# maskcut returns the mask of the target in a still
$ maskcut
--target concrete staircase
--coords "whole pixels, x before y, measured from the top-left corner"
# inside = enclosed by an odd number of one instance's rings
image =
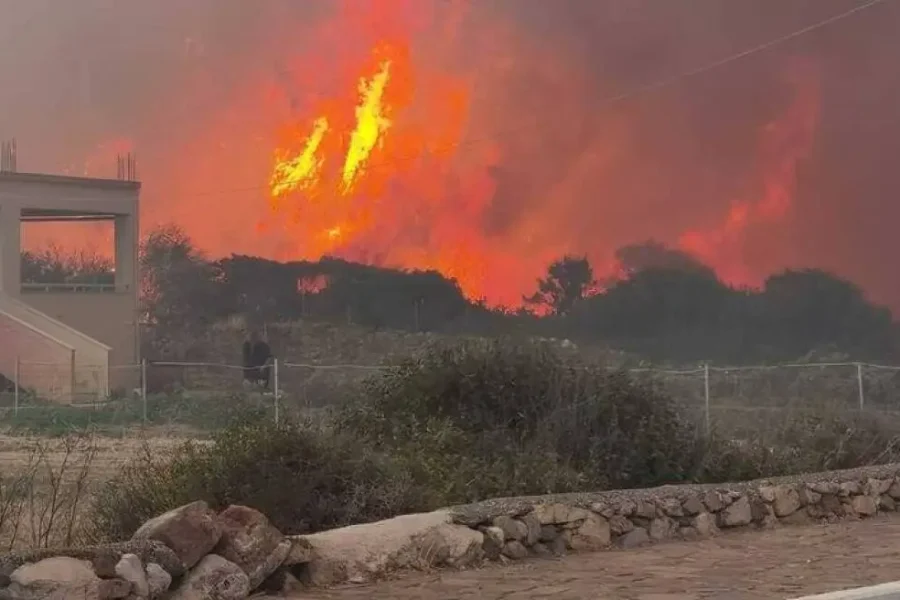
[[[41,398],[58,402],[90,402],[105,398],[109,392],[109,361],[110,347],[0,291],[0,371],[10,378],[18,377],[20,389],[31,389]]]

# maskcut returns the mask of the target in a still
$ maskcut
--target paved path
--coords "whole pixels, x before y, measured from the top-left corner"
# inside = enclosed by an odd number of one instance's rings
[[[900,580],[900,516],[829,525],[786,527],[773,531],[736,533],[698,542],[673,542],[632,550],[576,555],[557,560],[532,560],[504,567],[489,567],[479,570],[407,575],[378,584],[312,592],[291,596],[295,600],[583,600],[620,600],[771,599],[786,598]]]

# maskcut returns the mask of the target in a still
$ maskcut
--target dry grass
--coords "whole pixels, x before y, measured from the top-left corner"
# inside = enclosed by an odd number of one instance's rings
[[[148,452],[162,457],[184,443],[184,438],[164,437],[107,438],[84,433],[62,437],[0,436],[0,548],[15,549],[69,546],[77,543],[89,517],[87,513],[93,493],[102,484],[112,479],[126,465]]]

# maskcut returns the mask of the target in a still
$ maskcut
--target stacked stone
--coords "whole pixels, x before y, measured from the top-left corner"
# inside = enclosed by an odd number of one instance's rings
[[[286,562],[292,550],[292,541],[281,534],[259,511],[243,506],[231,506],[217,514],[204,502],[194,502],[161,515],[143,524],[129,542],[99,546],[65,549],[53,549],[5,556],[0,563],[0,576],[4,585],[0,597],[12,600],[83,598],[87,600],[125,599],[130,600],[155,600],[164,596],[172,600],[244,600]]]
[[[650,490],[614,493],[615,498],[582,506],[560,502],[532,504],[525,509],[521,503],[512,503],[512,512],[494,517],[487,522],[465,523],[484,534],[484,555],[491,560],[516,560],[531,556],[563,555],[570,551],[595,551],[610,548],[633,548],[656,541],[671,539],[694,540],[718,535],[721,530],[751,527],[761,528],[870,517],[882,512],[894,512],[900,500],[900,480],[894,477],[844,481],[827,480],[772,484],[762,482],[756,485],[738,484],[734,488],[704,489],[667,486]]]

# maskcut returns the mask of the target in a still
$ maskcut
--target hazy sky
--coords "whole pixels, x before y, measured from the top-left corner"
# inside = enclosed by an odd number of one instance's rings
[[[900,309],[900,280],[892,266],[900,241],[895,231],[900,205],[900,73],[895,64],[900,52],[900,0],[891,0],[828,27],[740,61],[613,104],[606,99],[711,62],[860,5],[861,0],[475,0],[467,11],[457,11],[453,0],[67,0],[0,0],[0,137],[19,139],[19,170],[115,175],[115,152],[133,148],[138,156],[146,223],[177,220],[211,253],[243,252],[285,257],[285,234],[257,232],[253,223],[268,210],[265,191],[277,129],[319,96],[346,92],[346,78],[381,35],[408,35],[418,70],[465,76],[472,86],[465,159],[476,160],[488,139],[498,154],[486,170],[495,191],[477,210],[477,228],[486,255],[511,246],[525,265],[522,277],[536,275],[548,257],[564,252],[586,253],[599,264],[621,245],[652,238],[674,245],[698,230],[720,258],[722,271],[755,281],[768,272],[790,266],[824,266],[861,283],[876,298]],[[746,224],[727,220],[736,203],[749,206]],[[777,207],[764,203],[775,181],[784,196]],[[353,17],[374,4],[383,20]],[[450,198],[444,210],[429,211],[430,219],[451,218]],[[434,237],[436,224],[420,225]]]

